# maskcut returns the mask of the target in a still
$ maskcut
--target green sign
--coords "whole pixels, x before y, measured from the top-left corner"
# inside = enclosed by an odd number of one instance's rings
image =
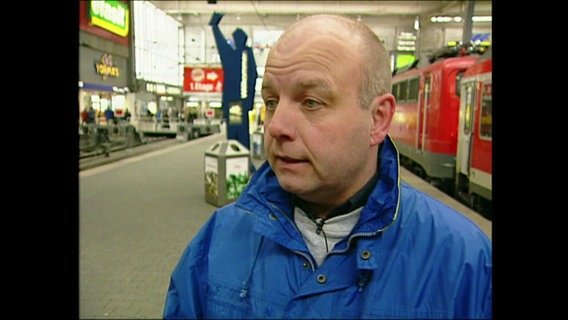
[[[90,1],[89,12],[90,19],[92,24],[114,33],[120,36],[127,36],[129,31],[129,10],[128,5],[120,1],[110,0],[94,0]]]

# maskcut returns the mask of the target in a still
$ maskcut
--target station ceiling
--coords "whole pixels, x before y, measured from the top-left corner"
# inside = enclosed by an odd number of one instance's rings
[[[221,12],[225,14],[223,24],[276,26],[284,28],[301,16],[318,13],[334,13],[357,17],[364,21],[371,20],[382,23],[387,26],[411,23],[419,16],[421,25],[429,25],[431,16],[460,16],[464,17],[467,9],[468,1],[274,1],[262,0],[252,1],[194,0],[192,1],[150,1],[153,5],[186,25],[207,25],[213,12]],[[474,16],[492,16],[492,1],[474,1]],[[454,23],[454,26],[461,26],[461,23]]]

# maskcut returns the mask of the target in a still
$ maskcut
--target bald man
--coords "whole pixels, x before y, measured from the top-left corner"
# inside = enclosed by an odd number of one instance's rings
[[[398,152],[388,134],[396,103],[391,91],[390,58],[378,37],[365,25],[349,18],[337,15],[313,15],[293,23],[281,36],[268,55],[262,86],[262,95],[266,110],[264,122],[266,162],[256,171],[246,188],[236,201],[217,210],[188,245],[172,274],[164,310],[164,318],[263,318],[343,318],[399,319],[492,318],[492,242],[478,226],[450,207],[400,181]]]

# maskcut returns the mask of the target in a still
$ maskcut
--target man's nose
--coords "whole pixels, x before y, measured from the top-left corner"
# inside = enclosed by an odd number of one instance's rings
[[[270,136],[277,140],[285,139],[288,140],[293,140],[295,137],[295,127],[297,118],[296,115],[298,111],[295,106],[291,102],[281,99],[275,109],[270,116],[270,118],[267,124],[267,131]]]

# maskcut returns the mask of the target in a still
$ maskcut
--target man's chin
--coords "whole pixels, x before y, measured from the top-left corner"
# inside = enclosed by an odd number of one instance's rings
[[[306,188],[307,184],[304,179],[296,179],[289,177],[278,177],[279,182],[282,188],[283,189],[288,192],[296,194],[301,194],[306,192]]]

